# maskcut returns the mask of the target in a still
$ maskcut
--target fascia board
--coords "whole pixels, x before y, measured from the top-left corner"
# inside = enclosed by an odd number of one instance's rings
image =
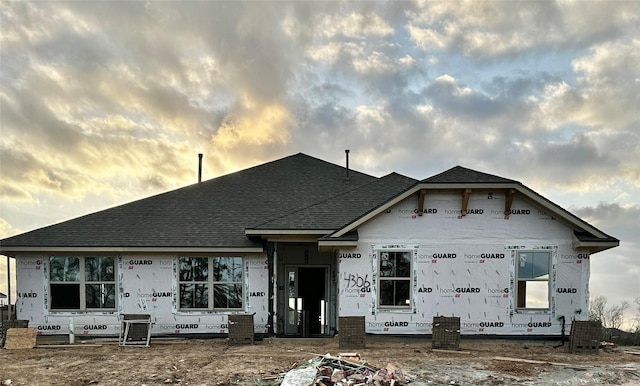
[[[421,189],[418,185],[417,187],[413,187],[401,194],[374,210],[366,214],[360,218],[341,229],[330,235],[330,237],[340,237],[364,223],[368,221],[372,218],[385,211],[392,206],[408,197],[412,194]]]
[[[278,229],[246,229],[245,234],[249,236],[275,235],[325,235],[333,232],[336,230],[332,229],[318,230],[319,229],[307,230]]]
[[[611,240],[603,241],[580,241],[574,234],[572,245],[574,249],[588,249],[593,251],[590,253],[595,253],[619,246],[619,241],[609,241]]]
[[[548,214],[561,219],[577,228],[588,232],[600,238],[607,239],[611,237],[579,218],[558,205],[540,195],[539,194],[524,186],[519,186],[518,191],[526,196],[530,200],[539,204],[546,209],[548,209],[552,212]]]
[[[318,242],[318,246],[321,247],[357,247],[358,245],[358,241],[354,241],[348,240],[350,241],[338,240],[321,240],[319,241]]]
[[[264,239],[270,242],[299,242],[312,243],[316,242],[318,238],[317,235],[282,235],[277,235],[263,236]]]
[[[458,189],[462,190],[467,189],[477,190],[482,189],[482,190],[489,189],[489,190],[496,189],[518,189],[518,187],[522,187],[522,185],[517,183],[475,183],[472,182],[468,183],[421,183],[412,189],[415,191],[423,189],[432,190],[454,190]]]
[[[4,247],[0,249],[0,253],[17,252],[142,252],[149,253],[153,252],[160,253],[171,253],[175,252],[184,253],[218,253],[222,252],[227,253],[259,253],[264,252],[262,247],[179,247],[172,248],[162,247],[66,247],[62,246],[56,247],[16,247]]]

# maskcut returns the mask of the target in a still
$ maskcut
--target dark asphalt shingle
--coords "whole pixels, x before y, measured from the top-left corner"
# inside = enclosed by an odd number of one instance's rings
[[[378,178],[351,170],[347,181],[346,168],[301,153],[199,183],[1,240],[0,247],[37,248],[61,247],[168,248],[241,248],[262,246],[261,239],[247,237],[245,230],[319,230],[328,231],[342,229],[379,208],[418,184],[516,184],[528,189],[516,181],[458,166],[420,181],[394,173]],[[582,231],[575,235],[582,240],[604,241],[588,233]],[[566,216],[577,217],[558,207]]]
[[[445,184],[460,183],[519,183],[519,182],[509,179],[477,171],[459,166],[455,166],[455,167],[421,181],[424,183],[441,183]]]
[[[346,168],[299,153],[294,155],[237,172],[144,199],[1,240],[2,246],[43,247],[253,247],[262,245],[259,241],[249,239],[245,234],[245,228],[250,227],[309,206],[378,179],[350,169],[350,181],[346,181]]]
[[[417,183],[417,180],[396,173],[392,173],[366,184],[356,186],[352,189],[328,198],[312,205],[284,215],[253,228],[258,230],[275,229],[290,230],[313,229],[321,230],[341,228],[381,206]]]

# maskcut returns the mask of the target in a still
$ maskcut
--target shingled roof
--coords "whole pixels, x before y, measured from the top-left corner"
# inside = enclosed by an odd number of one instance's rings
[[[278,232],[317,235],[320,240],[357,240],[357,226],[398,201],[422,189],[458,188],[462,186],[486,186],[516,189],[528,199],[550,210],[550,214],[564,219],[576,232],[577,241],[586,245],[605,242],[603,250],[619,242],[516,181],[458,166],[420,181],[395,173],[379,178],[352,170],[347,174],[346,168],[300,153],[294,155],[185,187],[1,240],[0,252],[61,249],[170,250],[192,249],[252,251],[262,250],[263,244],[261,236]]]
[[[477,171],[460,166],[455,166],[455,167],[421,181],[424,183],[449,184],[456,183],[486,183],[490,184],[503,183],[519,183],[519,182],[509,179]]]
[[[305,229],[334,230],[350,223],[369,212],[374,210],[417,183],[417,180],[396,173],[392,173],[368,183],[358,186],[353,189],[293,212],[284,215],[251,228],[255,230],[301,230]]]
[[[261,248],[261,241],[248,238],[244,229],[298,211],[375,181],[375,177],[351,170],[347,181],[346,168],[300,153],[288,157],[158,195],[1,240],[2,249],[9,247],[109,247],[134,248],[139,247],[182,248]]]

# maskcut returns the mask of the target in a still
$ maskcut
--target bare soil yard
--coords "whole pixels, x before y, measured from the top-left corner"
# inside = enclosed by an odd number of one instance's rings
[[[363,360],[373,367],[384,367],[391,362],[412,377],[412,385],[640,385],[640,355],[622,352],[622,348],[596,354],[567,354],[567,346],[554,348],[559,342],[545,341],[494,340],[462,339],[460,352],[432,351],[430,338],[420,337],[397,337],[367,336],[367,348],[358,350],[339,349],[337,339],[297,339],[267,338],[252,345],[229,346],[225,339],[152,339],[150,347],[120,347],[115,340],[92,340],[69,347],[47,346],[40,340],[36,349],[8,350],[0,349],[0,385],[165,385],[170,384],[193,385],[245,385],[276,384],[277,377],[312,358],[329,353],[335,356],[342,352],[358,352]],[[510,357],[518,360],[501,360],[496,357]],[[522,360],[545,362],[531,363]]]

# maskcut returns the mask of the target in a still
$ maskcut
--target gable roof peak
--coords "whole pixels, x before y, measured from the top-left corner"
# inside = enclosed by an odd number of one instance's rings
[[[423,180],[420,182],[427,183],[445,184],[456,183],[513,183],[520,184],[520,182],[491,174],[486,173],[467,168],[459,165],[458,165],[445,171]]]

